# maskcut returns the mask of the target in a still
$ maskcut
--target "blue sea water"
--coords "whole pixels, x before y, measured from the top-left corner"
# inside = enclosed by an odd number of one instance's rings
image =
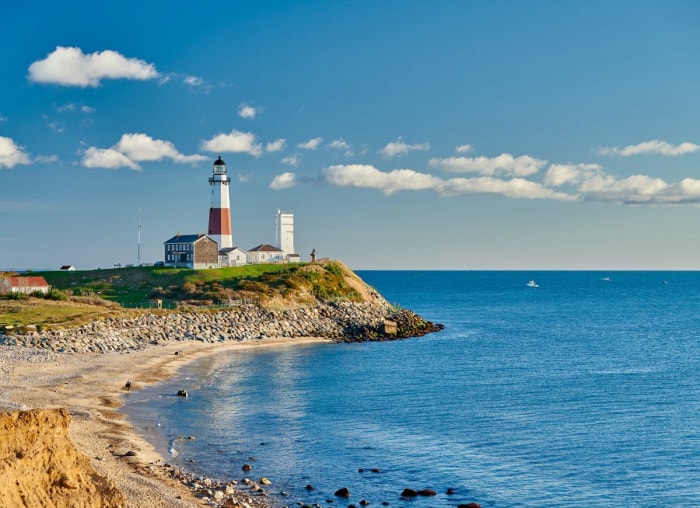
[[[273,481],[271,493],[288,492],[277,504],[325,503],[340,486],[351,490],[350,500],[336,499],[332,506],[346,506],[367,499],[372,505],[450,507],[470,501],[493,507],[575,507],[700,506],[700,272],[617,272],[363,271],[358,274],[391,302],[413,310],[427,319],[446,325],[444,331],[423,337],[393,342],[288,346],[232,352],[205,358],[182,369],[176,378],[129,395],[124,410],[165,456],[198,474],[225,479],[266,476]],[[434,489],[439,495],[407,502],[398,498],[403,488]],[[180,388],[189,391],[188,399],[172,396]],[[251,473],[240,471],[246,461],[254,465]],[[533,278],[540,287],[525,286]],[[197,440],[178,439],[192,434]]]

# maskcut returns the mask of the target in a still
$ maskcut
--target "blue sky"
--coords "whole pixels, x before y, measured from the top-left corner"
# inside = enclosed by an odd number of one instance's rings
[[[53,268],[70,263],[83,270],[137,261],[137,218],[141,209],[143,263],[163,259],[162,243],[176,233],[207,232],[212,162],[221,154],[229,169],[234,244],[245,249],[274,241],[274,215],[278,208],[295,213],[296,248],[305,261],[314,247],[320,256],[340,259],[356,269],[700,269],[700,9],[696,1],[299,1],[125,2],[15,2],[0,8],[0,70],[0,268]]]

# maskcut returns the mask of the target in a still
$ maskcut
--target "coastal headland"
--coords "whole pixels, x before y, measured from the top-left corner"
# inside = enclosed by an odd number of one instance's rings
[[[214,479],[196,478],[171,466],[132,427],[116,409],[121,405],[121,394],[171,377],[179,367],[200,357],[234,348],[251,348],[315,341],[349,341],[382,340],[419,336],[442,328],[405,309],[398,309],[341,264],[343,281],[361,298],[323,300],[316,295],[312,302],[288,297],[284,306],[276,293],[268,300],[215,310],[184,308],[176,310],[150,310],[75,323],[70,326],[25,326],[8,330],[0,336],[0,411],[0,422],[8,436],[0,450],[0,506],[113,506],[117,507],[270,506],[265,495],[272,487],[260,478],[235,479],[222,483]]]

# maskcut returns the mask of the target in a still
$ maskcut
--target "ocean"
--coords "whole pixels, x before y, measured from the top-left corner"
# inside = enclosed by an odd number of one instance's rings
[[[700,506],[700,272],[359,271],[360,276],[393,303],[415,311],[426,319],[446,325],[444,331],[423,337],[389,342],[284,346],[232,352],[204,358],[183,368],[174,379],[127,395],[123,411],[172,463],[180,464],[196,474],[222,479],[270,478],[270,491],[277,506],[305,503],[344,507],[366,499],[372,506],[451,507],[475,501],[483,507],[575,507]],[[405,501],[399,497],[404,488],[436,490],[437,496]],[[349,500],[333,497],[339,487],[349,488]],[[186,399],[173,396],[180,388],[190,392]],[[254,470],[244,473],[240,468],[248,462]],[[533,279],[538,287],[526,286]]]

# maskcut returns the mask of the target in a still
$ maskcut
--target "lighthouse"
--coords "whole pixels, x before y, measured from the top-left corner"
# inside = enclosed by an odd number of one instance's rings
[[[220,249],[233,248],[229,197],[229,184],[230,180],[227,175],[225,163],[220,156],[213,164],[213,175],[209,178],[209,182],[212,188],[211,201],[209,216],[208,235],[217,242]]]

